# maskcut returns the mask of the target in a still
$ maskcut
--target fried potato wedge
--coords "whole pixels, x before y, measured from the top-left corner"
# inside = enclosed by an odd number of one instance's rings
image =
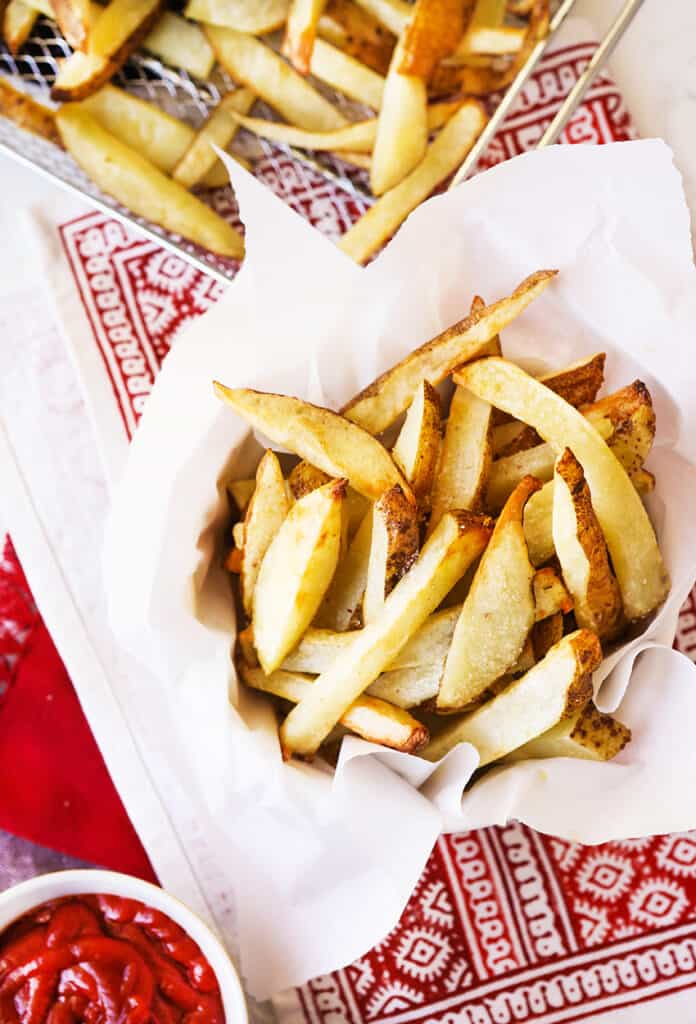
[[[336,658],[330,669],[320,675],[308,696],[291,711],[281,727],[281,744],[285,752],[312,755],[350,705],[396,657],[408,640],[425,621],[487,543],[491,530],[491,520],[468,513],[447,513],[423,549],[416,563],[390,594],[378,619],[361,630],[351,647]]]
[[[242,551],[240,585],[243,607],[249,617],[252,613],[253,595],[262,561],[273,539],[280,529],[290,509],[281,468],[277,457],[273,451],[266,450],[257,469],[255,489],[247,507],[244,524]]]
[[[333,477],[346,477],[354,488],[366,497],[375,500],[395,484],[400,484],[406,495],[411,494],[408,485],[387,451],[377,440],[356,424],[336,413],[289,396],[269,394],[247,389],[230,389],[216,382],[214,386],[217,396],[232,407],[254,428],[262,432],[275,443],[287,448]]]
[[[329,0],[318,26],[318,35],[337,48],[360,61],[361,63],[383,76],[387,73],[396,41],[395,36],[366,11],[350,0]]]
[[[417,390],[407,412],[405,420],[392,450],[392,457],[410,484],[422,513],[426,514],[430,507],[432,489],[439,458],[442,435],[441,410],[439,395],[429,381],[423,380]]]
[[[163,6],[162,0],[110,0],[90,28],[88,43],[88,53],[111,60],[135,37],[140,41],[145,38]]]
[[[518,54],[524,43],[525,33],[524,29],[511,26],[485,26],[481,25],[469,29],[459,45],[452,54],[451,58],[453,63],[472,55],[478,55],[497,56],[509,54]]]
[[[455,374],[456,381],[517,418],[527,422],[560,453],[569,446],[583,467],[599,523],[605,536],[620,589],[626,616],[629,621],[643,618],[663,602],[670,588],[670,581],[648,515],[625,470],[589,421],[575,408],[512,363],[493,357],[464,367]]]
[[[464,4],[461,0],[416,0],[413,13],[405,29],[401,60],[398,70],[403,74],[415,75],[428,81],[439,61],[455,52],[464,31],[465,19],[465,7],[471,8],[471,3]]]
[[[136,46],[129,43],[114,60],[76,50],[70,56],[59,62],[59,68],[51,89],[51,98],[57,101],[75,101],[82,100],[98,90],[114,76]]]
[[[563,615],[560,611],[535,622],[530,635],[535,662],[541,661],[552,647],[564,636],[564,624]]]
[[[536,571],[532,580],[535,608],[535,620],[538,622],[558,613],[567,614],[573,610],[573,601],[563,581],[554,568],[549,566]]]
[[[507,763],[535,758],[568,757],[599,761],[606,761],[615,757],[631,741],[631,730],[613,717],[599,712],[591,701],[584,709],[571,718],[562,721],[551,729],[513,751],[504,758]]]
[[[288,485],[293,498],[297,500],[329,482],[329,475],[302,459],[291,471],[288,477]]]
[[[15,56],[29,37],[39,15],[35,9],[20,0],[10,0],[6,7],[3,15],[2,28],[3,37],[11,53]]]
[[[227,484],[227,491],[233,500],[240,515],[244,515],[255,489],[256,483],[255,477],[252,479],[241,479],[236,481],[232,481]]]
[[[301,74],[305,75],[309,73],[311,60],[316,37],[318,23],[326,5],[326,0],[290,0],[290,3],[282,49],[283,54]]]
[[[424,379],[435,385],[439,384],[457,367],[486,353],[486,348],[500,331],[520,314],[550,283],[557,271],[539,271],[526,279],[508,296],[491,305],[475,310],[468,316],[415,350],[369,385],[346,404],[341,411],[345,417],[374,434],[380,434],[407,409],[420,382]]]
[[[399,485],[395,485],[382,495],[374,505],[372,512],[373,516],[370,552],[362,610],[363,625],[368,624],[376,619],[382,611],[386,598],[416,560],[419,546],[419,535],[418,512],[412,501],[406,496]]]
[[[443,665],[442,661],[437,663],[390,670],[383,673],[367,688],[366,695],[377,697],[401,708],[407,709],[416,708],[432,701],[437,693]]]
[[[454,508],[462,508],[477,511],[481,509],[492,461],[491,436],[491,406],[464,388],[456,387],[452,398],[432,494],[432,508],[428,532],[434,528],[444,512]]]
[[[606,353],[600,352],[578,361],[558,371],[552,371],[538,377],[541,382],[576,408],[594,402],[604,382],[604,372]],[[494,425],[511,423],[512,418],[502,410],[495,409],[494,414]],[[499,446],[496,442],[494,431],[494,449],[497,455]],[[524,429],[526,425],[517,423],[518,429]],[[538,443],[540,439],[535,435]]]
[[[374,196],[380,196],[403,181],[425,156],[428,140],[427,113],[427,92],[424,80],[414,75],[403,74],[399,69],[403,56],[403,39],[397,44],[384,85],[378,122],[370,178],[370,186]]]
[[[371,153],[376,136],[377,118],[353,123],[331,132],[310,132],[288,125],[263,119],[236,115],[235,118],[241,126],[263,138],[300,148],[321,151],[351,151],[355,153]],[[461,107],[461,101],[451,101],[431,105],[428,109],[428,126],[431,131],[439,128]]]
[[[216,26],[226,27],[254,35],[261,35],[278,29],[286,22],[291,0],[189,0],[184,12],[186,18]]]
[[[201,79],[207,79],[212,72],[215,62],[215,55],[201,27],[196,25],[172,11],[164,11],[150,30],[143,41],[143,48],[170,66],[184,70]]]
[[[200,183],[205,183],[205,177],[220,161],[212,146],[226,150],[237,131],[239,125],[230,115],[230,111],[245,113],[250,109],[256,98],[255,94],[246,88],[242,87],[227,93],[213,110],[172,172],[172,178],[188,189]]]
[[[317,39],[314,44],[310,62],[310,71],[314,76],[348,97],[379,111],[381,106],[385,83],[384,77],[349,55],[321,39]]]
[[[358,5],[370,14],[387,29],[397,37],[402,35],[413,13],[413,7],[405,0],[354,0]]]
[[[90,0],[50,0],[55,18],[62,35],[73,49],[82,50],[86,49],[92,21]]]
[[[552,523],[553,542],[565,582],[573,597],[575,617],[579,626],[591,629],[604,641],[615,639],[623,627],[623,610],[620,590],[609,560],[606,542],[593,507],[591,495],[582,467],[569,448],[557,459],[554,480]]]
[[[352,732],[371,742],[413,754],[428,741],[428,729],[401,708],[375,697],[365,695],[358,698],[346,711],[340,719],[340,724]],[[315,680],[310,676],[278,670],[266,676],[261,669],[250,668],[241,664],[240,675],[248,686],[298,704],[312,689]]]
[[[28,95],[15,89],[3,79],[0,79],[0,114],[13,122],[24,130],[62,146],[62,141],[55,122],[54,111],[35,101]]]
[[[346,485],[345,480],[333,480],[293,504],[267,549],[263,558],[254,590],[252,605],[255,646],[259,661],[266,675],[279,667],[287,653],[294,648],[314,617],[334,574],[340,553],[341,533],[341,514]]]
[[[67,104],[56,113],[56,121],[64,146],[97,186],[136,213],[221,255],[239,259],[243,254],[243,241],[236,230],[199,200],[165,175],[150,161],[106,131],[90,113],[76,104]]]
[[[460,709],[478,697],[485,689],[510,670],[519,657],[535,618],[535,606],[532,585],[534,570],[529,560],[522,522],[524,507],[529,498],[541,485],[533,477],[527,477],[517,488],[506,504],[497,522],[491,539],[481,559],[457,623],[447,657],[437,702],[438,711],[445,712]]]
[[[366,585],[371,546],[373,517],[371,510],[364,517],[344,556],[340,561],[315,621],[316,626],[339,633],[356,628],[362,624],[362,602]]]
[[[205,31],[219,62],[233,78],[257,94],[292,124],[311,131],[331,131],[345,125],[346,119],[333,105],[316,91],[309,83],[263,42],[253,36],[228,28],[206,25]]]
[[[478,750],[481,766],[497,760],[553,727],[559,722],[576,714],[593,697],[590,673],[600,665],[602,656],[599,641],[591,631],[579,630],[566,636],[548,652],[545,658],[493,699],[476,710],[449,723],[431,741],[421,755],[430,761],[437,761],[461,742],[471,743]]]

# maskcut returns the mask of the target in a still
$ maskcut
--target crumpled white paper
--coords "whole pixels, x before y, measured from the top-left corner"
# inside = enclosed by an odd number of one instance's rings
[[[114,503],[104,551],[111,620],[116,634],[162,680],[162,699],[175,703],[202,798],[214,814],[237,908],[242,966],[250,992],[260,998],[346,964],[384,937],[395,922],[439,833],[520,819],[545,832],[587,842],[696,827],[696,743],[696,667],[669,647],[675,614],[696,577],[696,413],[693,339],[696,322],[696,275],[692,264],[688,213],[670,151],[657,140],[596,147],[556,147],[518,157],[421,206],[371,267],[360,269],[235,164],[228,164],[247,230],[247,256],[241,273],[216,307],[189,327],[168,357],[151,396]],[[228,513],[222,480],[251,474],[260,450],[241,420],[213,396],[211,380],[291,393],[336,406],[412,348],[466,314],[475,292],[492,301],[511,291],[529,272],[550,266],[561,270],[556,282],[503,334],[504,353],[557,368],[595,350],[606,350],[609,390],[640,377],[650,386],[658,412],[658,440],[648,466],[657,474],[657,491],[650,504],[673,584],[669,600],[642,636],[613,657],[597,700],[633,728],[634,740],[614,762],[605,764],[559,759],[496,769],[461,797],[478,757],[470,745],[455,750],[437,766],[348,737],[335,776],[320,765],[281,764],[273,716],[262,698],[237,689],[231,661],[234,625],[229,583],[219,558]]]

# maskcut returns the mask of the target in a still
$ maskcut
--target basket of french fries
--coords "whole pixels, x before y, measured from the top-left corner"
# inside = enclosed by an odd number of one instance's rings
[[[343,899],[371,901],[357,935],[302,940],[292,965],[246,963],[260,993],[346,962],[383,936],[393,922],[437,833],[519,818],[558,835],[590,842],[694,826],[696,810],[687,782],[696,760],[685,723],[696,708],[694,667],[670,648],[676,614],[696,575],[696,527],[679,512],[696,502],[696,450],[689,430],[688,301],[675,301],[695,286],[683,200],[667,149],[657,142],[531,153],[421,207],[376,262],[362,270],[287,212],[273,238],[264,230],[279,204],[243,171],[230,167],[250,242],[247,264],[231,292],[181,340],[166,363],[134,444],[107,538],[107,576],[115,631],[173,688],[209,808],[221,830],[234,817],[235,848],[287,850],[279,879],[269,882],[270,853],[260,854],[257,877],[247,863],[238,900],[249,908],[254,882],[271,886],[275,929],[322,928]],[[546,209],[543,219],[523,200],[543,184]],[[228,685],[235,714],[224,711]]]

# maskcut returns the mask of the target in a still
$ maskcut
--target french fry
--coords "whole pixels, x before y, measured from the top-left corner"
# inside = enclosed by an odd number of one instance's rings
[[[384,85],[370,176],[370,186],[374,195],[379,196],[392,189],[405,179],[422,160],[425,155],[428,141],[427,114],[427,94],[424,80],[414,75],[406,75],[399,70],[403,56],[403,38],[397,44]]]
[[[88,53],[111,60],[126,46],[130,45],[133,39],[137,39],[139,44],[146,36],[158,16],[163,5],[161,0],[110,0],[90,27],[88,43]]]
[[[461,708],[477,698],[484,690],[511,669],[519,658],[530,630],[535,620],[535,605],[532,584],[534,570],[529,560],[522,524],[524,507],[529,498],[541,486],[533,477],[527,477],[519,485],[506,504],[496,524],[493,534],[480,562],[456,625],[437,699],[437,710],[447,712]]]
[[[227,483],[227,490],[235,504],[238,512],[243,516],[254,492],[256,484],[255,478],[251,479],[243,479]]]
[[[318,26],[318,35],[382,76],[387,73],[396,40],[394,35],[377,21],[373,16],[350,0],[329,0]]]
[[[524,44],[525,30],[520,28],[505,26],[478,26],[469,29],[459,45],[451,55],[450,59],[454,64],[473,55],[497,56],[518,53]]]
[[[407,498],[399,485],[395,485],[382,495],[374,505],[372,512],[373,517],[370,550],[363,603],[363,625],[368,624],[376,619],[382,611],[386,598],[416,560],[419,546],[419,533],[417,509],[411,500]]]
[[[315,615],[332,579],[338,561],[341,538],[341,514],[346,485],[346,480],[334,480],[305,496],[293,505],[274,536],[263,557],[253,593],[253,609],[254,642],[259,661],[266,675],[277,669],[289,651],[295,646]]]
[[[413,12],[412,6],[405,0],[356,0],[356,3],[370,14],[386,28],[399,38],[403,33]]]
[[[310,132],[277,122],[269,121],[264,119],[234,115],[240,125],[263,138],[300,148],[322,151],[339,151],[348,150],[357,153],[371,153],[376,135],[377,119],[372,119],[353,123],[331,132]],[[431,105],[428,109],[428,126],[431,131],[441,127],[456,111],[461,105],[461,101],[450,101]]]
[[[274,451],[267,450],[259,463],[256,474],[255,489],[247,507],[243,529],[243,543],[236,545],[242,548],[240,575],[240,587],[243,606],[248,616],[252,614],[253,595],[262,561],[273,539],[280,529],[290,509],[281,468]]]
[[[476,710],[447,724],[422,752],[422,756],[431,761],[436,761],[462,742],[471,743],[479,752],[479,765],[483,766],[501,758],[551,728],[559,722],[574,715],[585,706],[592,696],[591,672],[599,665],[602,656],[598,638],[588,630],[579,630],[566,636],[548,652],[545,658],[517,680],[513,681],[502,693]]]
[[[205,31],[219,62],[232,77],[257,94],[292,124],[311,131],[330,131],[345,125],[346,120],[332,104],[318,93],[309,83],[263,42],[253,36],[228,28],[206,25]]]
[[[535,662],[541,661],[552,647],[562,639],[564,632],[564,622],[562,612],[558,611],[536,622],[532,628],[530,635]]]
[[[405,420],[392,450],[392,457],[411,486],[414,495],[422,512],[427,512],[430,506],[431,492],[440,453],[442,433],[440,400],[437,390],[425,379],[419,387],[407,412]]]
[[[184,12],[187,19],[228,28],[254,35],[261,35],[279,29],[286,21],[291,0],[189,0]]]
[[[143,40],[143,48],[170,66],[182,69],[201,79],[207,79],[213,70],[215,58],[212,48],[200,26],[196,25],[172,11],[164,11]]]
[[[563,581],[553,567],[545,567],[536,571],[532,582],[535,608],[535,620],[538,622],[558,613],[567,614],[573,610],[573,601]]]
[[[88,111],[72,104],[67,104],[56,113],[56,121],[65,148],[102,191],[108,193],[136,213],[221,255],[237,258],[243,256],[243,242],[237,231],[195,197],[163,174],[153,163],[106,131]]]
[[[369,171],[371,167],[371,157],[369,154],[345,150],[341,150],[332,154],[344,162],[360,168]]]
[[[615,758],[631,739],[631,730],[608,714],[601,714],[591,701],[584,709],[571,718],[562,721],[551,729],[506,755],[504,761],[509,762],[538,758],[569,757],[599,761],[606,761]]]
[[[462,367],[455,375],[456,382],[468,387],[481,397],[534,427],[541,436],[559,451],[569,446],[582,465],[592,494],[595,511],[605,537],[621,592],[626,617],[630,621],[643,618],[663,602],[670,588],[669,576],[663,562],[648,515],[625,470],[594,428],[581,413],[518,367],[500,358],[493,357]]]
[[[610,564],[606,542],[594,510],[591,496],[582,467],[569,448],[557,460],[555,469],[552,520],[553,541],[564,579],[573,597],[575,617],[579,626],[592,629],[603,640],[610,641],[617,636],[623,626],[623,610],[620,590]]]
[[[90,54],[77,50],[59,63],[58,71],[51,89],[51,99],[68,102],[82,100],[98,90],[115,75],[135,47],[129,44],[123,48],[117,59],[112,61],[98,55]]]
[[[288,477],[288,485],[294,499],[298,500],[307,494],[329,482],[330,476],[306,461],[302,460],[292,469]]]
[[[485,126],[486,120],[485,110],[474,101],[466,101],[430,145],[422,162],[394,188],[381,197],[340,239],[338,247],[359,263],[364,263],[390,238],[405,219],[443,181],[459,166]]]
[[[283,54],[301,74],[305,75],[309,73],[318,24],[327,0],[291,0],[286,25],[282,49]]]
[[[630,385],[589,405],[583,405],[580,410],[602,435],[609,433],[609,445],[626,470],[632,475],[642,468],[643,463],[651,451],[656,431],[656,419],[650,392],[643,382],[637,380]]]
[[[21,0],[10,0],[5,9],[3,16],[3,23],[2,30],[3,36],[11,53],[16,55],[29,37],[38,17],[38,12]]]
[[[237,122],[228,115],[230,111],[245,113],[250,109],[256,98],[254,93],[245,88],[240,88],[227,93],[213,110],[172,172],[173,179],[187,188],[191,188],[205,180],[207,174],[220,162],[213,148],[214,145],[223,150],[227,149],[238,128]]]
[[[355,628],[362,623],[361,605],[366,585],[372,534],[372,513],[368,512],[364,517],[344,556],[340,561],[315,621],[316,626],[339,633]]]
[[[541,375],[538,380],[576,408],[593,403],[604,382],[605,353],[601,352],[571,364],[559,371],[554,371]],[[532,429],[514,420],[503,411],[495,409],[493,414],[494,430],[494,450],[497,455],[502,445],[496,439],[499,424],[513,425],[519,430]],[[536,441],[531,441],[527,447],[542,440],[532,431],[532,436],[536,437]]]
[[[366,692],[368,696],[380,698],[398,707],[406,709],[416,708],[432,701],[436,697],[444,661],[436,663],[386,671],[379,676],[368,688]]]
[[[428,531],[432,532],[443,513],[453,508],[462,508],[477,511],[481,509],[492,461],[491,440],[491,406],[467,390],[457,386],[454,391],[451,403],[442,446],[440,459],[433,488],[432,509]]]
[[[457,367],[485,353],[485,349],[502,329],[513,320],[549,285],[557,271],[537,271],[525,280],[510,295],[489,306],[477,310],[415,350],[369,385],[342,408],[344,416],[373,434],[382,433],[408,407],[421,380],[426,379],[433,385],[439,384]]]
[[[352,732],[371,742],[409,753],[415,753],[428,741],[428,729],[404,710],[378,698],[363,695],[357,699],[340,718],[340,724]],[[253,688],[276,696],[297,704],[310,693],[315,684],[311,677],[279,670],[265,676],[260,669],[249,668],[241,665],[240,673],[245,683]]]
[[[377,111],[381,106],[385,82],[384,77],[349,55],[321,39],[317,39],[314,44],[310,62],[310,70],[313,75],[343,94]]]
[[[413,13],[405,29],[401,61],[399,71],[403,74],[417,75],[427,81],[440,61],[455,51],[464,31],[465,19],[465,6],[471,8],[471,3],[464,4],[461,0],[416,0]]]
[[[91,25],[91,5],[90,0],[49,0],[60,31],[68,43],[73,49],[80,50],[86,49]]]
[[[377,440],[356,424],[331,411],[289,396],[268,394],[247,389],[230,389],[216,382],[214,386],[217,397],[228,404],[253,427],[261,431],[276,444],[285,447],[333,477],[346,477],[354,488],[366,497],[375,500],[395,484],[400,484],[406,495],[410,494],[409,487],[387,451]]]
[[[426,544],[412,569],[397,585],[387,599],[380,617],[362,630],[348,650],[338,657],[329,670],[319,676],[310,693],[290,713],[281,727],[281,747],[288,754],[312,755],[348,707],[377,677],[395,657],[484,548],[491,531],[490,520],[468,513],[447,513]]]
[[[62,142],[56,126],[54,112],[50,109],[32,99],[30,96],[15,89],[4,80],[0,78],[0,114],[12,121],[24,130],[62,146]]]

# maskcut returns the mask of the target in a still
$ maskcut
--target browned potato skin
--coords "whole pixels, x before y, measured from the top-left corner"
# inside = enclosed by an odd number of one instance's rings
[[[594,704],[590,702],[581,714],[575,727],[570,735],[571,739],[595,751],[600,760],[609,760],[613,758],[631,741],[631,730],[610,715],[599,712]]]
[[[418,556],[419,540],[418,520],[414,512],[413,506],[399,485],[394,485],[376,502],[376,507],[383,515],[387,527],[388,541],[388,552],[385,576],[385,598],[389,595],[399,581],[411,567]]]
[[[299,500],[307,494],[329,482],[329,475],[302,459],[291,471],[287,481],[294,499]]]
[[[611,568],[606,542],[592,505],[590,490],[581,465],[568,448],[556,462],[556,471],[566,484],[570,492],[575,510],[577,529],[577,538],[587,558],[590,568],[586,599],[591,615],[591,622],[582,622],[583,626],[593,629],[603,641],[609,641],[616,638],[624,626],[623,607],[618,583]]]
[[[395,36],[386,29],[370,14],[349,0],[329,0],[318,27],[318,34],[334,45],[372,69],[383,75],[387,73],[396,41]]]
[[[55,123],[53,112],[48,108],[36,102],[29,96],[16,90],[5,81],[0,78],[0,114],[13,122],[23,129],[52,142],[62,148],[62,142]]]
[[[455,50],[463,34],[465,25],[469,18],[474,5],[473,0],[467,0],[464,5],[461,0],[416,0],[413,13],[405,31],[403,55],[398,69],[401,74],[415,75],[426,80],[430,78],[439,62]]]
[[[639,379],[631,384],[604,398],[585,406],[580,406],[580,411],[589,416],[601,415],[610,421],[616,429],[610,445],[630,475],[640,470],[644,460],[650,452],[656,431],[656,418],[651,395],[646,385]],[[622,452],[629,453],[631,457],[622,457]]]
[[[562,639],[564,632],[564,624],[562,612],[558,612],[548,617],[535,623],[530,634],[535,661],[541,661],[552,647]]]

